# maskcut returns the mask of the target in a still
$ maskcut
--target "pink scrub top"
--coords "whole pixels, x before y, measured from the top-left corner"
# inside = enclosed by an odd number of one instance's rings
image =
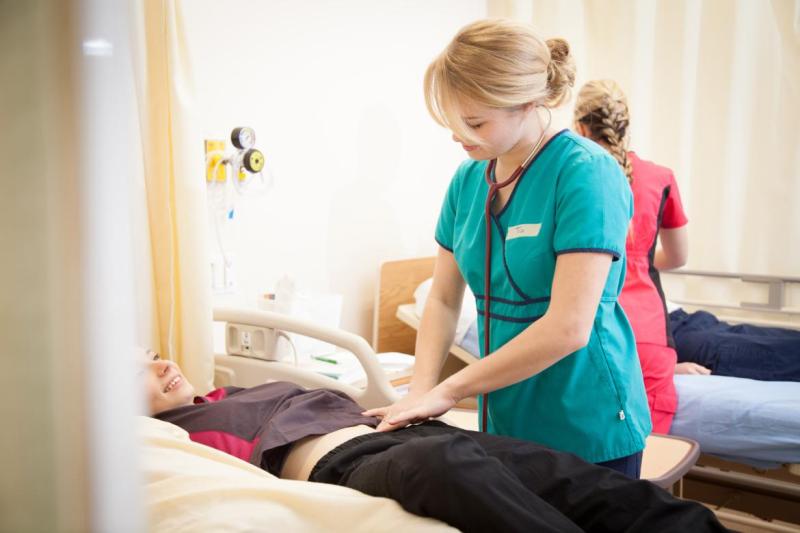
[[[667,433],[677,405],[677,398],[673,381],[674,369],[677,359],[670,330],[665,301],[658,272],[653,264],[659,229],[680,228],[688,222],[682,206],[677,185],[671,170],[639,158],[632,152],[628,153],[633,169],[633,179],[634,213],[626,245],[627,262],[625,282],[619,300],[633,328],[645,384],[654,432]]]

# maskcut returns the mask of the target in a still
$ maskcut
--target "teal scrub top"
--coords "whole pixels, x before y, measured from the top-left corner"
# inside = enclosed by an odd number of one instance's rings
[[[552,138],[543,148],[517,183],[504,209],[492,217],[492,240],[490,350],[494,352],[547,312],[557,256],[564,253],[599,252],[614,256],[587,346],[567,356],[541,373],[488,394],[488,432],[534,441],[559,450],[575,453],[590,462],[603,462],[643,451],[651,422],[632,329],[618,301],[625,275],[625,246],[632,210],[632,192],[617,162],[601,147],[565,129]],[[484,286],[485,236],[484,207],[488,189],[484,176],[488,161],[464,161],[449,185],[436,230],[436,241],[453,253],[462,275],[475,295],[479,318],[479,339],[483,339],[485,307]]]

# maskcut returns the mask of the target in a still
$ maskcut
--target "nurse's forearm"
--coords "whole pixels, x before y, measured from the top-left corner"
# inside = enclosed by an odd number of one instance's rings
[[[488,357],[469,365],[440,384],[448,396],[456,401],[511,385],[539,373],[586,344],[583,336],[559,326],[564,323],[546,315]]]
[[[429,297],[426,303],[417,337],[415,352],[416,361],[410,387],[410,393],[423,393],[429,391],[437,384],[442,367],[453,341],[460,309],[454,309],[437,298]]]

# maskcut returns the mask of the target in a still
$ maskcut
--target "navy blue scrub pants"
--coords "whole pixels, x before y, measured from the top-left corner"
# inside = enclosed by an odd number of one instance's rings
[[[669,318],[679,362],[693,362],[710,369],[712,374],[768,381],[800,381],[800,331],[743,324],[732,325],[718,320],[714,315],[703,311],[698,311],[690,314],[680,309],[670,313]]]
[[[311,473],[310,480],[349,487],[370,495],[392,498],[411,513],[441,520],[465,532],[567,532],[596,531],[600,532],[725,531],[711,511],[696,503],[677,499],[662,489],[646,481],[632,479],[611,469],[588,463],[571,454],[558,452],[531,442],[454,428],[436,420],[392,432],[362,435],[342,444],[321,459]]]
[[[596,463],[597,465],[612,469],[624,474],[633,479],[637,479],[640,477],[641,469],[641,465],[643,454],[641,451],[634,454],[620,458],[604,462]]]

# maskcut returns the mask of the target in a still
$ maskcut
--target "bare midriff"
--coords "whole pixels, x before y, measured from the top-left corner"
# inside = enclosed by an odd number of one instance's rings
[[[284,479],[289,479],[307,481],[314,467],[321,458],[338,446],[358,436],[377,431],[375,429],[365,425],[358,425],[345,428],[324,435],[307,437],[293,444],[285,460],[280,477]]]

